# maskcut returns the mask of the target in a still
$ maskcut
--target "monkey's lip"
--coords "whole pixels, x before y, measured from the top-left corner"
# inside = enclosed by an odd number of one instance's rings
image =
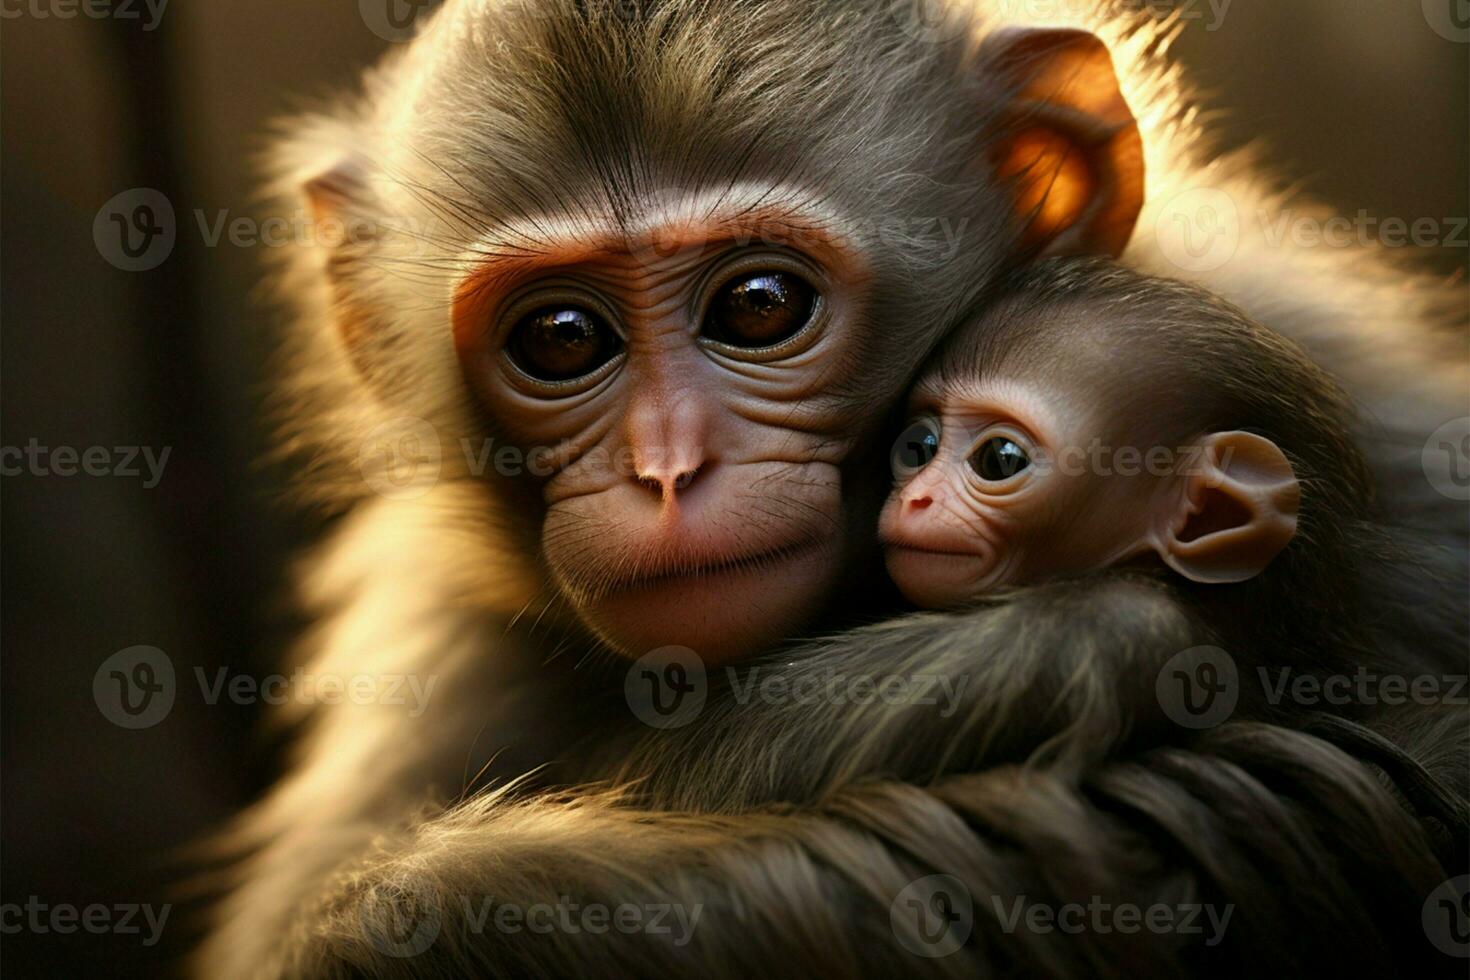
[[[990,576],[994,562],[992,556],[975,551],[934,545],[901,544],[885,540],[885,562],[890,576],[906,598],[917,605],[927,608],[942,608],[968,601]]]
[[[982,560],[985,556],[975,551],[954,549],[946,549],[904,544],[886,544],[889,553],[907,553],[916,556],[926,556],[946,558],[956,558],[976,560]]]
[[[727,663],[766,648],[797,631],[815,616],[840,571],[841,563],[833,559],[837,539],[830,535],[739,551],[713,548],[702,552],[687,551],[645,564],[582,605],[583,615],[594,630],[615,648],[637,657],[656,647],[682,646],[696,652],[707,664]]]
[[[889,555],[902,554],[915,557],[931,557],[982,560],[986,558],[985,554],[972,548],[947,545],[940,542],[919,542],[910,539],[884,536],[881,542]]]
[[[614,595],[723,576],[736,576],[751,575],[768,571],[777,566],[808,556],[823,544],[818,538],[811,538],[763,550],[701,563],[681,564],[654,572],[636,574],[622,580],[611,583],[606,590],[607,594]]]

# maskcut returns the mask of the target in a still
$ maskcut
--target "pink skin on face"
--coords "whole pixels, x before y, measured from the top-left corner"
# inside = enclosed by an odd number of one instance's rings
[[[999,587],[1022,584],[1044,576],[1103,567],[1148,549],[1153,497],[1159,488],[1159,478],[1106,476],[1089,470],[1088,457],[1067,447],[1085,447],[1104,433],[1090,418],[1097,413],[1069,404],[1065,398],[1015,383],[991,382],[957,390],[916,393],[911,408],[912,425],[903,438],[921,442],[925,427],[938,434],[937,454],[918,469],[900,460],[915,447],[900,445],[895,452],[896,487],[882,511],[880,529],[888,571],[907,599],[924,608],[961,605]]]

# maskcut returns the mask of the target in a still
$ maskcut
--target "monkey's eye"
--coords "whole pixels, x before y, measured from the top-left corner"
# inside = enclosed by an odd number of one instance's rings
[[[938,452],[941,434],[938,420],[931,417],[923,417],[911,423],[899,437],[893,448],[891,462],[895,477],[901,481],[910,478],[934,459]]]
[[[1031,467],[1031,459],[1025,449],[1015,441],[1005,436],[994,436],[983,441],[969,459],[969,465],[982,481],[989,483],[1002,483]]]
[[[551,308],[533,312],[520,320],[513,329],[506,349],[517,367],[533,378],[547,382],[568,381],[588,375],[615,357],[622,345],[619,337],[606,322],[594,314],[577,308]]]
[[[742,349],[759,349],[773,346],[799,333],[811,319],[819,297],[814,287],[793,273],[771,271],[745,276],[723,287],[715,296],[704,327],[704,334],[714,340]]]

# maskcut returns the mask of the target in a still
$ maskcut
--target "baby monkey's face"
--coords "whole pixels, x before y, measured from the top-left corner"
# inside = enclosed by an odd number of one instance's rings
[[[1149,550],[1153,519],[1169,502],[1169,479],[1143,467],[1119,467],[1112,458],[1120,435],[1101,423],[1097,411],[1021,385],[998,383],[914,396],[909,421],[891,455],[896,483],[881,516],[880,533],[890,574],[910,602],[932,608],[963,604],[996,587],[1024,584],[1048,576],[1105,567]]]
[[[989,380],[965,386],[919,387],[910,404],[910,422],[893,449],[895,487],[882,512],[880,530],[890,574],[908,600],[930,609],[962,605],[997,587],[1028,584],[1052,576],[1088,572],[1142,556],[1159,561],[1190,582],[1213,585],[1243,582],[1261,573],[1295,535],[1301,493],[1288,457],[1269,438],[1243,430],[1199,431],[1162,442],[1156,435],[1141,439],[1169,417],[1166,404],[1149,408],[1149,391],[1126,413],[1097,391],[1042,389],[1014,381]]]

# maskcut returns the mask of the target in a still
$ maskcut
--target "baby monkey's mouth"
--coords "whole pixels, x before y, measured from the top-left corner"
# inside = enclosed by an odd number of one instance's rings
[[[885,536],[883,540],[885,564],[891,578],[908,600],[924,608],[945,608],[971,601],[993,584],[997,572],[994,554],[944,541],[918,541],[911,538]]]
[[[885,541],[884,546],[890,552],[906,552],[918,555],[971,559],[983,559],[983,555],[973,550],[964,550]]]
[[[885,551],[891,554],[898,552],[912,553],[917,556],[929,556],[974,559],[983,559],[987,557],[985,552],[976,548],[973,541],[959,541],[913,535],[901,532],[880,534],[880,541]]]

